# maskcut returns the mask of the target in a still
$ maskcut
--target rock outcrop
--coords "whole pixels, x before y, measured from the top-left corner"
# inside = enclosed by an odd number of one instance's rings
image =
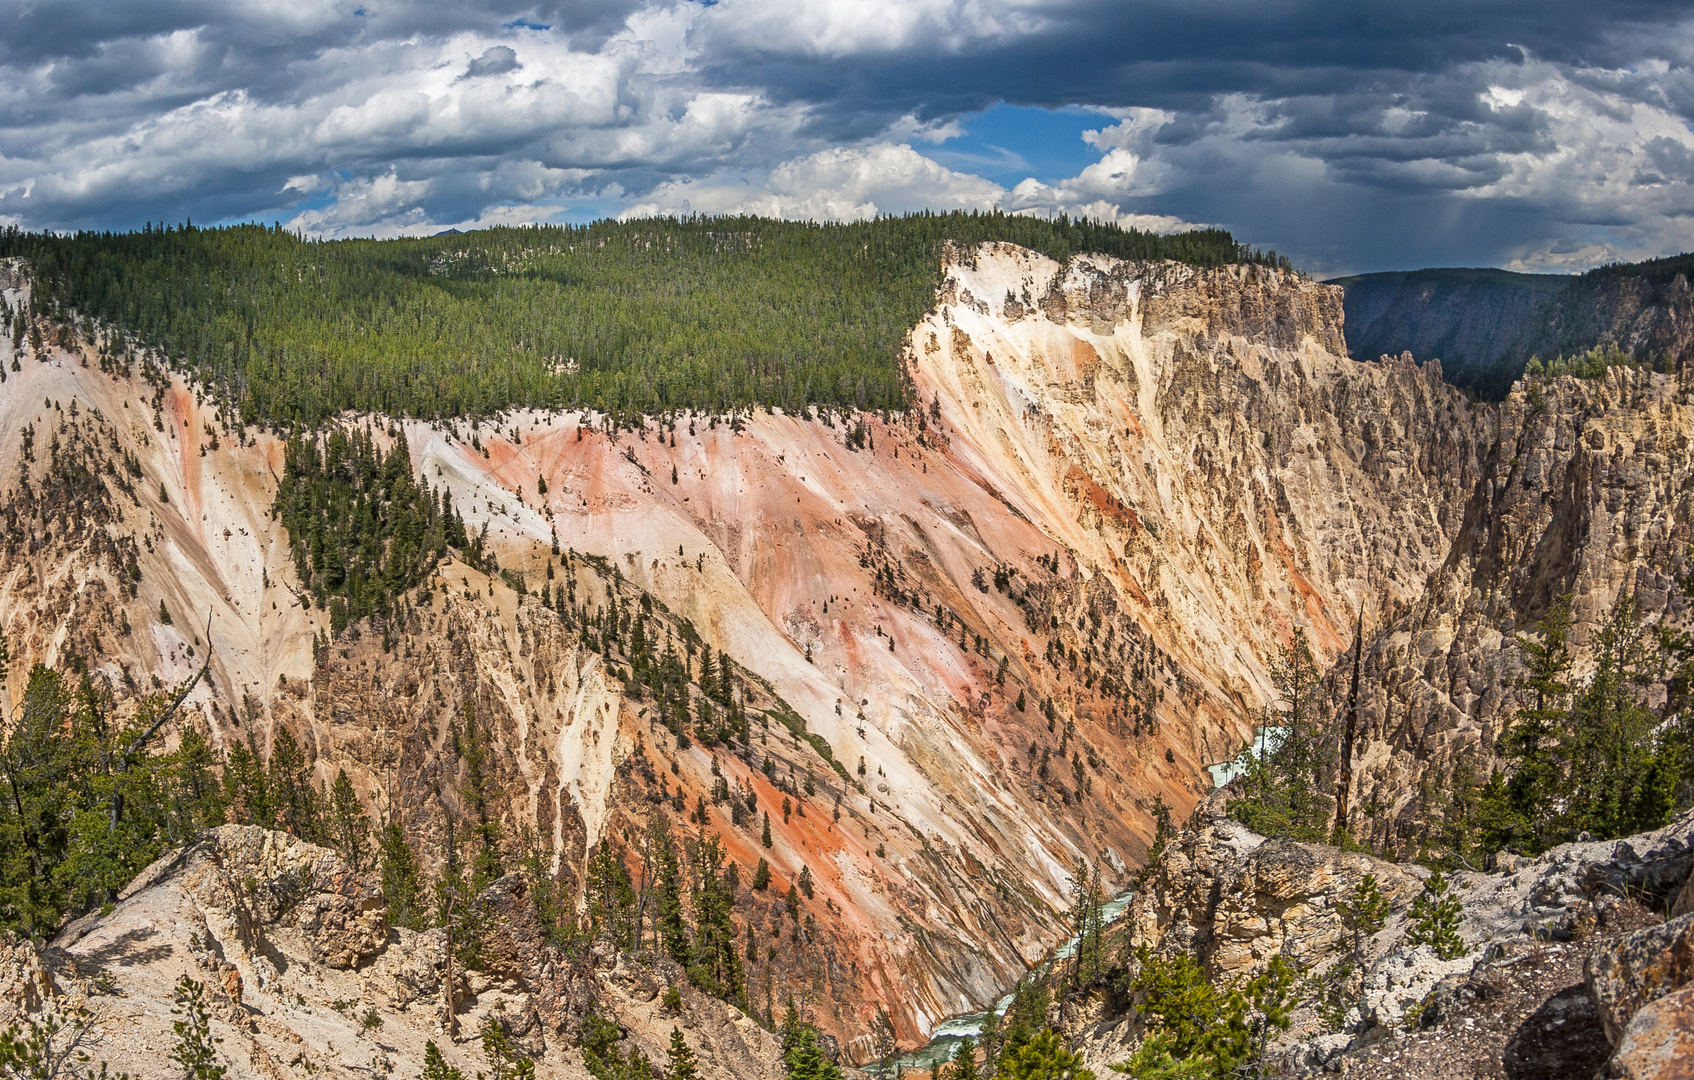
[[[1683,916],[1669,922],[1627,936],[1613,948],[1593,953],[1589,958],[1586,974],[1588,988],[1599,1009],[1608,1039],[1616,1045],[1639,1009],[1694,983],[1694,916]]]
[[[1228,818],[1224,792],[1206,803],[1171,842],[1120,927],[1114,955],[1133,968],[1133,946],[1146,943],[1158,956],[1196,956],[1220,986],[1256,974],[1278,954],[1306,974],[1321,975],[1351,952],[1334,906],[1365,873],[1374,874],[1391,908],[1385,926],[1366,943],[1364,971],[1339,1030],[1331,1030],[1312,1009],[1301,1010],[1277,1054],[1295,1072],[1346,1071],[1350,1075],[1426,1078],[1504,1069],[1511,1078],[1589,1076],[1609,1061],[1607,1076],[1668,1080],[1685,1075],[1682,1048],[1692,1043],[1688,996],[1694,992],[1694,914],[1661,921],[1666,902],[1694,878],[1694,811],[1660,830],[1615,841],[1568,844],[1488,873],[1458,871],[1449,878],[1464,906],[1464,955],[1447,961],[1427,947],[1406,944],[1408,907],[1428,872],[1322,846],[1259,838]],[[1142,1031],[1137,1013],[1102,1011],[1072,1008],[1070,1027],[1096,1073],[1131,1053]]]
[[[256,827],[225,826],[160,859],[125,889],[113,910],[71,923],[46,949],[14,941],[0,945],[0,1021],[53,1009],[64,1015],[86,1007],[94,1021],[90,1048],[95,1057],[142,1080],[175,1075],[165,1053],[175,1045],[175,988],[184,975],[203,985],[218,1059],[232,1080],[274,1080],[291,1068],[323,1076],[418,1075],[426,1041],[435,1041],[447,1063],[471,1075],[488,1070],[475,1035],[490,1018],[502,1024],[521,1052],[536,1059],[540,1077],[587,1078],[576,1040],[583,1017],[592,1012],[620,1025],[623,1050],[637,1049],[663,1063],[672,1027],[680,1027],[707,1077],[775,1080],[783,1074],[777,1039],[736,1008],[692,990],[675,964],[604,952],[574,962],[543,941],[519,877],[503,878],[477,897],[491,932],[457,999],[458,1039],[447,1032],[442,985],[446,963],[442,930],[420,933],[384,927],[373,878],[353,872],[334,852]],[[667,1011],[660,994],[671,983],[682,987],[682,1008]]]
[[[1272,957],[1280,955],[1304,970],[1322,966],[1344,951],[1344,928],[1337,909],[1363,877],[1373,874],[1384,897],[1399,911],[1409,905],[1428,872],[1389,863],[1365,855],[1286,840],[1264,840],[1227,816],[1219,800],[1204,803],[1192,822],[1166,847],[1156,870],[1132,902],[1124,923],[1136,940],[1152,944],[1165,956],[1184,954],[1202,961],[1210,977],[1223,982],[1258,974]]]

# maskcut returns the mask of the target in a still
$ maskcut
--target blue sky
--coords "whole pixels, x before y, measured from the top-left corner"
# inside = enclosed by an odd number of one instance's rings
[[[1457,2],[1262,0],[603,0],[310,0],[232,5],[202,0],[39,0],[16,6],[0,45],[0,222],[32,228],[131,228],[150,220],[278,220],[316,236],[403,235],[500,223],[688,212],[751,212],[833,220],[933,207],[1086,215],[1162,230],[1217,224],[1318,274],[1439,265],[1489,265],[1557,272],[1694,248],[1694,12],[1687,3]]]
[[[936,147],[928,156],[955,170],[973,172],[1011,188],[1028,176],[1050,183],[1076,174],[1101,156],[1082,140],[1084,131],[1110,126],[1116,121],[1108,114],[1075,106],[1056,109],[1000,103],[978,113],[967,114],[957,121],[963,133]]]

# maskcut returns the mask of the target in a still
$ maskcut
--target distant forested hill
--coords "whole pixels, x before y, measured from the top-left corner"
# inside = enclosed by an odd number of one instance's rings
[[[9,230],[0,234],[0,256],[23,256],[36,271],[32,319],[96,321],[123,331],[135,346],[162,353],[241,404],[246,418],[312,423],[347,407],[427,417],[485,414],[513,406],[592,406],[620,416],[688,407],[719,411],[752,405],[889,407],[904,400],[899,354],[905,334],[934,300],[945,243],[1014,242],[1062,260],[1080,251],[1209,265],[1279,262],[1214,229],[1164,236],[1085,221],[951,212],[828,225],[754,218],[665,219],[492,230],[419,239],[316,242],[265,226],[147,228],[137,232],[56,236]]]
[[[1440,358],[1446,379],[1490,399],[1503,396],[1533,356],[1547,363],[1590,355],[1625,356],[1632,362],[1665,368],[1694,354],[1694,297],[1688,285],[1694,254],[1633,264],[1615,264],[1577,276],[1520,274],[1500,270],[1447,268],[1371,274],[1333,280],[1344,289],[1345,337],[1352,355],[1362,360],[1409,350],[1418,360]]]

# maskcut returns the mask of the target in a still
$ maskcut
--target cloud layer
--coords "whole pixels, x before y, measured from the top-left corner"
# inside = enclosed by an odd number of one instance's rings
[[[38,1],[21,7],[0,45],[0,220],[36,228],[129,228],[148,220],[280,220],[317,235],[394,235],[501,222],[698,211],[845,219],[928,207],[1083,213],[1161,229],[1216,223],[1321,272],[1457,263],[1558,270],[1694,248],[1694,19],[1682,5],[1539,2],[1351,4],[1088,0],[722,0],[716,3],[585,0],[529,6],[449,0],[119,3]],[[1083,134],[1084,163],[1049,169],[1018,145],[970,144],[982,110],[1003,102],[1032,109],[1086,108],[1100,120]],[[966,164],[1001,159],[1030,165],[1023,176]]]

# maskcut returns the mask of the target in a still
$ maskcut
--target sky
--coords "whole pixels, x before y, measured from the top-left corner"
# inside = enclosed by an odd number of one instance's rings
[[[1095,217],[1162,231],[1218,225],[1319,275],[1459,264],[1556,273],[1694,248],[1694,3],[1314,0],[586,0],[533,4],[444,0],[0,0],[0,222],[32,229],[131,229],[148,222],[275,221],[312,236],[398,236],[501,224],[701,212],[841,220],[922,209],[972,208]]]

